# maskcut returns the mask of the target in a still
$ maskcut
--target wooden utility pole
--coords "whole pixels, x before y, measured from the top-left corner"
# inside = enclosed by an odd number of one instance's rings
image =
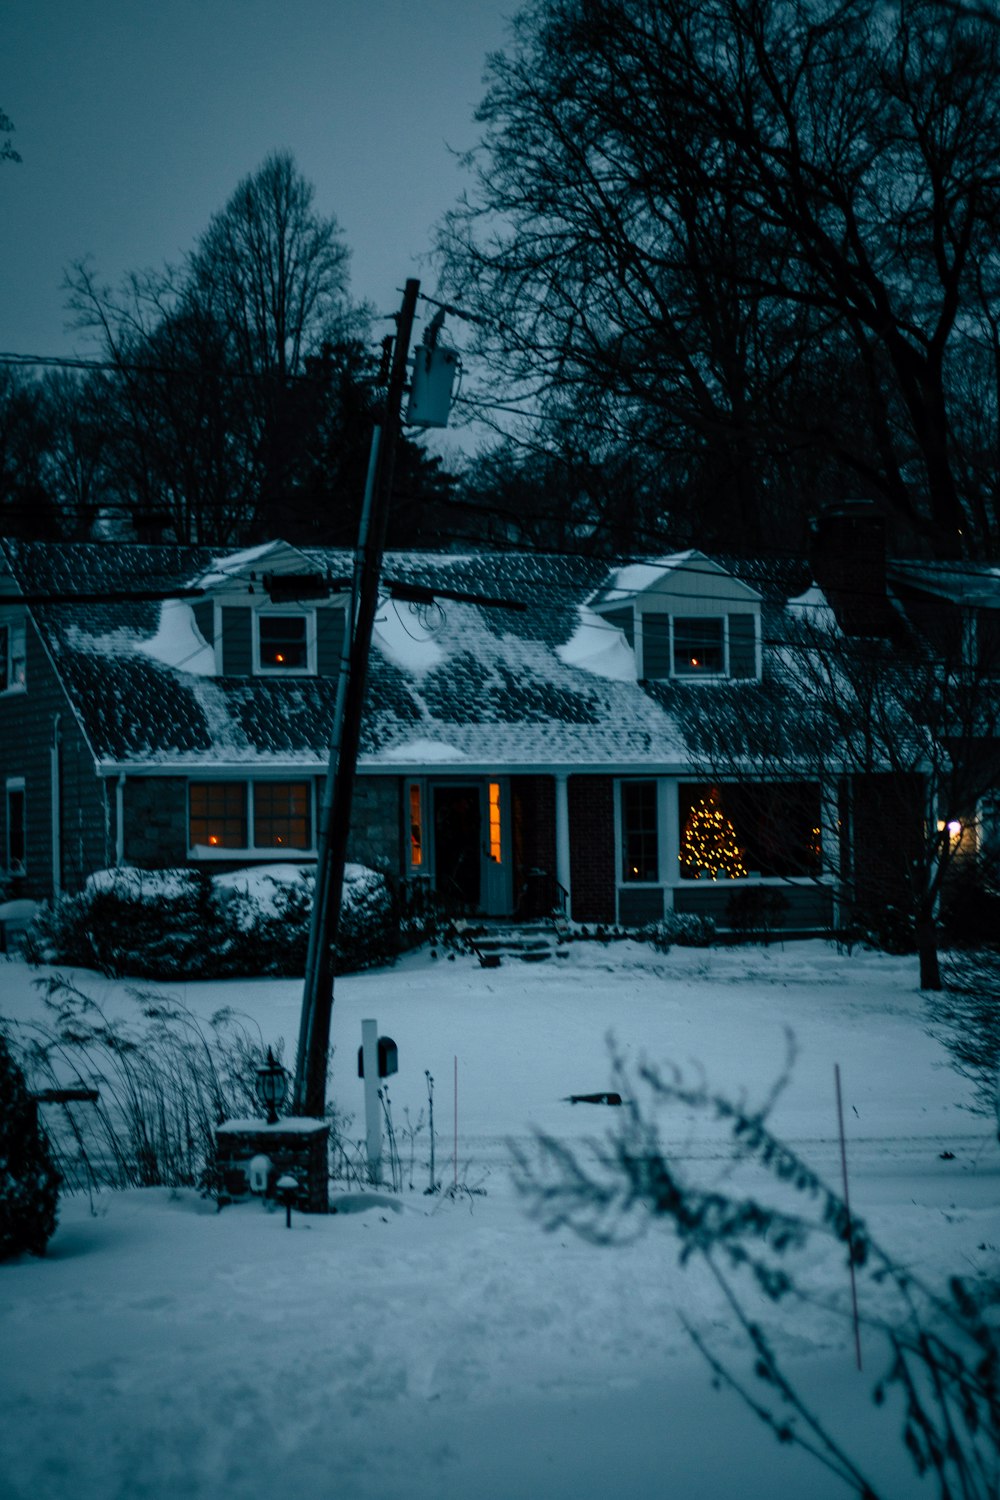
[[[408,356],[420,283],[412,278],[406,282],[392,356],[381,435],[377,451],[366,535],[360,537],[346,679],[342,668],[328,779],[329,795],[324,797],[319,838],[313,917],[303,999],[293,1106],[295,1114],[322,1118],[325,1109],[326,1079],[334,990],[334,966],[373,623],[378,606],[381,563],[384,550]]]

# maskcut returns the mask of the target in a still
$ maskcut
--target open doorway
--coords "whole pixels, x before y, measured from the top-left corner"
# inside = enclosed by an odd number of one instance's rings
[[[482,893],[482,823],[481,790],[477,784],[441,785],[433,787],[433,818],[436,888],[443,897],[474,910],[480,909]]]

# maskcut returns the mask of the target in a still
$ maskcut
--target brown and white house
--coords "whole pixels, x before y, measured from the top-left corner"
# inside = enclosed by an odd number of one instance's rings
[[[779,887],[788,903],[786,925],[801,932],[828,929],[835,920],[836,851],[818,840],[820,788],[801,785],[784,799],[787,842],[760,835],[744,805],[739,872],[726,880],[705,879],[691,848],[691,828],[713,791],[681,732],[682,704],[738,682],[751,691],[773,671],[769,641],[781,638],[785,612],[813,583],[808,564],[725,561],[690,551],[621,565],[592,559],[505,553],[386,555],[383,578],[435,603],[385,602],[375,629],[349,856],[487,916],[536,915],[560,904],[575,921],[641,925],[674,911],[724,917],[734,888]],[[314,599],[283,598],[278,585],[288,575],[350,576],[349,555],[274,543],[221,556],[208,549],[116,543],[39,543],[0,541],[0,865],[7,870],[9,893],[41,900],[79,889],[91,873],[111,866],[224,868],[313,856],[348,606],[345,592]],[[980,580],[995,619],[1000,579]],[[919,597],[928,579],[911,566],[905,586]],[[455,600],[461,594],[523,606]]]

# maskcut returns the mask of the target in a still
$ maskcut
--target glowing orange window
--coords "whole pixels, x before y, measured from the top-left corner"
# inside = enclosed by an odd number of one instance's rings
[[[421,866],[423,861],[422,846],[422,821],[421,792],[419,784],[412,784],[409,789],[410,837],[411,865],[415,867]]]
[[[502,855],[501,838],[500,787],[498,783],[490,783],[488,790],[489,822],[489,851],[491,859],[499,864]]]

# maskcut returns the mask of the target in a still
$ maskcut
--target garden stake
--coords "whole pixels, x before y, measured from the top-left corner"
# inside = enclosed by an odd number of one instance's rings
[[[841,1158],[844,1201],[847,1218],[847,1228],[854,1331],[857,1369],[861,1372],[862,1366],[855,1270],[853,1250],[853,1231],[849,1199],[847,1166],[839,1063],[835,1065],[835,1079]]]

